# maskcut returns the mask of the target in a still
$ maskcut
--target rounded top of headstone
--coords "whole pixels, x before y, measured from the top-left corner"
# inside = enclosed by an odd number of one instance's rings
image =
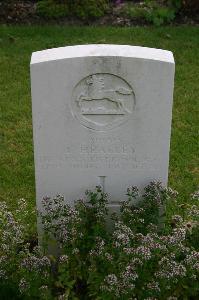
[[[121,45],[99,44],[91,44],[89,45],[85,45],[69,46],[57,48],[49,49],[41,51],[33,52],[31,59],[31,65],[35,64],[40,63],[65,59],[81,57],[97,57],[101,56],[120,57],[129,57],[149,60],[153,60],[165,62],[174,64],[174,60],[172,52],[170,51],[159,49],[143,47],[126,45]]]

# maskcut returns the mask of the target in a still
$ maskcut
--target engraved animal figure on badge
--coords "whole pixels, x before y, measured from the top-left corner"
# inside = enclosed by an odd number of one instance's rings
[[[85,127],[99,131],[105,131],[121,125],[127,121],[134,112],[136,104],[136,99],[134,90],[131,84],[124,79],[116,75],[109,73],[95,73],[83,78],[74,86],[71,99],[71,114]]]
[[[114,89],[109,89],[105,88],[105,84],[104,77],[100,77],[95,75],[92,75],[87,78],[85,87],[84,92],[81,93],[76,100],[79,107],[82,111],[82,114],[86,113],[82,107],[83,103],[87,101],[94,101],[99,103],[98,108],[94,111],[90,110],[90,113],[87,109],[86,114],[122,114],[129,113],[129,112],[124,106],[123,100],[122,99],[122,95],[130,95],[134,93],[132,89],[128,89],[123,87],[117,87]],[[102,102],[102,100],[106,100],[109,102],[116,104],[116,109],[112,110],[112,113],[111,111],[107,111],[103,106],[100,106],[100,101]]]

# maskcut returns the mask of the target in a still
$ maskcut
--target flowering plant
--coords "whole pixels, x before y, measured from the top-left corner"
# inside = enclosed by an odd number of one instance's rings
[[[198,227],[199,210],[197,204],[199,193],[193,194],[190,204],[177,205],[177,193],[169,188],[165,188],[158,182],[152,182],[145,189],[142,196],[136,187],[129,187],[126,196],[127,200],[122,202],[119,214],[112,214],[110,222],[110,212],[108,204],[108,195],[104,193],[101,187],[96,187],[95,191],[86,191],[86,200],[78,200],[73,207],[66,204],[63,197],[59,195],[53,199],[47,197],[43,199],[43,210],[40,214],[40,218],[43,229],[43,244],[39,246],[32,246],[27,241],[27,218],[24,224],[17,214],[10,212],[3,202],[0,207],[0,293],[7,299],[24,299],[94,299],[99,300],[126,299],[196,299],[199,292],[198,274],[199,276]],[[165,216],[167,206],[172,199],[175,201],[178,214],[171,217]],[[52,247],[55,243],[56,249],[53,256]]]

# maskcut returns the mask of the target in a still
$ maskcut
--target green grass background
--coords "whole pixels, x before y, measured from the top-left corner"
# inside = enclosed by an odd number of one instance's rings
[[[170,50],[174,53],[176,64],[175,86],[171,143],[169,177],[169,184],[181,194],[181,201],[188,201],[188,196],[197,189],[199,176],[198,167],[198,135],[199,129],[198,125],[199,117],[198,111],[199,95],[199,27],[163,27],[159,28],[147,27],[124,28],[86,27],[31,26],[8,26],[0,25],[0,32],[0,147],[0,200],[4,200],[13,208],[16,204],[16,200],[22,197],[27,199],[30,206],[34,208],[35,202],[34,171],[33,152],[30,87],[29,65],[32,52],[48,48],[79,44],[98,43],[126,44],[160,48]]]

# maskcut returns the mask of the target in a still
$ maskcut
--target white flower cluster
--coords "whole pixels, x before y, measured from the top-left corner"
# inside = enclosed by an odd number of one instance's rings
[[[185,266],[181,263],[179,263],[176,261],[171,258],[173,257],[163,257],[159,262],[160,271],[156,272],[155,275],[156,278],[169,279],[176,279],[179,277],[181,278],[186,276],[186,270]]]
[[[195,251],[193,251],[188,255],[187,256],[185,260],[185,264],[191,268],[192,269],[197,271],[198,273],[199,271],[199,252]]]
[[[115,230],[113,234],[114,242],[115,247],[126,247],[130,245],[130,240],[134,238],[134,234],[130,228],[131,227],[126,226],[123,222],[119,221],[115,223]]]
[[[29,284],[26,280],[25,278],[22,278],[19,283],[19,290],[22,295],[27,289],[29,289],[30,285]]]
[[[121,299],[123,294],[124,296],[129,290],[133,291],[135,287],[135,282],[138,277],[138,275],[135,270],[134,265],[128,264],[123,271],[120,272],[117,277],[115,274],[110,274],[106,276],[102,285],[101,286],[101,290],[107,291],[111,293],[115,296],[116,299]]]
[[[102,255],[105,249],[105,241],[100,237],[96,237],[96,244],[94,248],[90,250],[89,255],[93,257],[95,256],[99,256]]]
[[[194,217],[198,218],[199,216],[199,210],[198,206],[194,205],[193,206],[192,205],[190,209],[188,209],[188,216],[190,217]]]
[[[2,231],[1,233],[0,242],[0,249],[2,249],[2,251],[11,251],[20,244],[23,243],[24,239],[23,234],[24,236],[24,226],[18,223],[15,218],[13,214],[9,211],[5,202],[1,202],[0,205],[0,223]]]
[[[68,255],[61,255],[59,258],[59,262],[62,264],[63,263],[68,263],[69,258]]]
[[[160,291],[159,283],[155,281],[152,281],[147,284],[147,288],[150,290],[153,290],[157,292],[161,292]]]
[[[37,257],[35,255],[31,255],[23,259],[21,263],[21,267],[29,271],[33,271],[42,272],[51,266],[51,264],[50,260],[47,256]]]
[[[197,191],[191,195],[192,199],[195,200],[199,200],[199,190]]]
[[[166,242],[169,245],[173,245],[177,246],[181,245],[181,243],[185,241],[186,235],[186,229],[182,227],[179,227],[174,229],[171,235],[165,236],[162,237],[161,240]]]
[[[61,248],[63,244],[71,242],[77,239],[80,233],[77,229],[78,226],[81,221],[78,210],[68,205],[64,201],[64,197],[57,195],[57,197],[53,199],[46,197],[43,200],[43,205],[45,212],[41,214],[42,222],[45,232],[49,233],[50,231],[54,236],[55,240],[59,242]]]
[[[149,248],[145,246],[141,246],[137,247],[134,253],[140,257],[141,259],[146,260],[150,260],[152,256],[152,254],[150,248]]]

